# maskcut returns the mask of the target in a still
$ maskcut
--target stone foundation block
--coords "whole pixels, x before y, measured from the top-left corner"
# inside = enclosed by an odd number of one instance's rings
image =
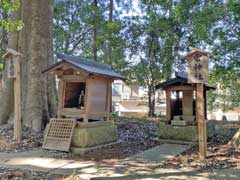
[[[176,126],[186,126],[187,124],[187,122],[183,120],[172,120],[171,123],[171,125]]]
[[[87,148],[103,144],[111,143],[112,142],[116,142],[118,138],[117,137],[117,129],[115,125],[113,124],[110,124],[102,126],[86,127],[76,127],[74,130],[73,136],[72,138],[71,147]]]
[[[175,116],[174,115],[173,120],[181,120],[181,116]]]
[[[198,133],[197,133],[198,131],[197,126],[188,126],[182,127],[178,126],[166,125],[160,124],[159,127],[159,138],[162,139],[183,140],[181,141],[197,141]]]

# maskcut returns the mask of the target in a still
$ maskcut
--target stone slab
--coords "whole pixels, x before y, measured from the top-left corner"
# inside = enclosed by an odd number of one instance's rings
[[[92,147],[84,148],[75,147],[71,147],[70,149],[73,154],[79,155],[83,155],[88,151],[94,150],[100,148],[101,148],[112,145],[120,143],[121,142],[111,142],[113,143],[109,143],[96,146]]]
[[[153,162],[158,163],[163,161],[169,158],[171,158],[183,152],[189,148],[189,145],[171,144],[164,144],[160,145],[151,149],[145,151],[141,153],[136,155],[129,158],[127,159],[135,159],[140,161],[149,162]]]
[[[175,116],[174,115],[173,120],[181,120],[181,116]]]
[[[187,126],[188,122],[187,124],[187,121],[181,120],[172,120],[171,123],[171,125],[176,126]]]
[[[197,141],[198,136],[197,132],[198,132],[197,126],[182,126],[184,127],[168,125],[159,124],[159,138],[162,139],[182,140],[185,141]]]

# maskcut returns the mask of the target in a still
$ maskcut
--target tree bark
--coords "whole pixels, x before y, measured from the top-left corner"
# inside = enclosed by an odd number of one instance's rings
[[[93,56],[93,60],[96,61],[97,61],[97,23],[95,19],[93,27],[93,42],[92,46]],[[95,8],[96,11],[97,5],[97,0],[94,0],[93,4]]]
[[[112,64],[112,31],[110,28],[108,40],[109,41],[108,44],[108,62],[106,63]],[[109,23],[112,23],[113,19],[113,0],[110,0],[109,3]]]
[[[20,18],[23,20],[24,26],[20,32],[11,32],[10,35],[8,47],[12,48],[22,53],[24,55],[20,58],[21,68],[21,93],[22,115],[22,120],[24,125],[31,127],[36,130],[41,130],[48,120],[50,116],[54,115],[56,108],[56,92],[55,79],[50,75],[42,74],[42,72],[48,65],[53,63],[52,29],[53,7],[53,0],[22,0],[18,19]],[[8,122],[13,111],[13,88],[5,82],[6,88],[0,94],[0,100],[6,107],[0,106],[0,123],[2,124]],[[5,75],[2,79],[6,82],[10,81]],[[11,95],[7,95],[10,93],[11,91]]]
[[[2,79],[0,93],[0,104],[1,102],[0,111],[0,124],[3,124],[13,120],[14,103],[13,84],[13,79],[11,79],[7,78],[7,68],[5,68],[2,73]],[[10,32],[8,35],[8,47],[13,49],[17,49],[18,47],[18,38],[19,36],[17,32]],[[15,20],[19,19],[20,15],[19,12],[14,12],[11,16],[11,18],[10,19],[14,21]]]
[[[149,107],[148,116],[150,117],[154,117],[155,115],[155,89],[154,85],[149,85],[148,88],[148,109]]]

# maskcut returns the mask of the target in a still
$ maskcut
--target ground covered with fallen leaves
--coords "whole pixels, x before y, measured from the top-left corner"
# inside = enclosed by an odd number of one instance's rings
[[[158,125],[157,121],[132,120],[126,119],[116,121],[117,128],[118,132],[118,142],[115,144],[104,146],[101,148],[90,150],[84,153],[84,155],[74,155],[70,153],[66,153],[46,150],[46,154],[51,157],[65,159],[85,160],[104,161],[122,159],[131,156],[148,149],[156,146],[160,144],[158,137]]]
[[[4,168],[0,168],[0,179],[3,180],[64,180],[65,178],[64,176],[60,175],[55,175],[53,174],[40,172],[28,171],[17,169]]]
[[[4,125],[0,126],[0,152],[19,152],[23,151],[32,150],[41,146],[43,141],[43,132],[38,132],[31,129],[27,127],[23,127],[22,132],[22,138],[21,142],[19,142],[13,141],[13,125],[7,124],[8,125]]]
[[[116,144],[112,145],[102,148],[93,150],[86,153],[81,158],[94,160],[115,159],[122,159],[138,153],[145,150],[156,146],[160,144],[158,140],[158,126],[156,121],[133,121],[122,120],[116,122],[118,133],[119,142]]]
[[[151,121],[123,119],[116,121],[118,131],[119,141],[118,143],[101,148],[89,151],[81,156],[76,156],[69,153],[60,152],[45,150],[47,156],[64,159],[70,159],[103,161],[114,161],[118,159],[122,159],[138,153],[147,149],[151,148],[160,144],[158,140],[158,123],[155,121]],[[229,145],[228,144],[229,141],[240,127],[239,124],[233,126],[230,122],[225,128],[226,130],[224,134],[215,134],[212,138],[208,139],[208,156],[205,161],[198,160],[198,148],[196,145],[179,155],[164,162],[160,166],[163,168],[184,168],[184,167],[202,170],[209,169],[236,168],[240,169],[240,150]],[[41,148],[43,140],[43,132],[37,132],[25,127],[23,129],[23,140],[19,143],[12,141],[13,129],[11,125],[0,126],[0,152],[15,152],[31,150]],[[55,175],[50,173],[34,172],[14,169],[0,168],[0,179],[13,180],[29,179],[38,180],[62,180],[66,178],[60,175]]]
[[[223,125],[225,129],[226,130],[224,134],[216,134],[208,140],[207,158],[204,160],[199,160],[198,155],[198,147],[195,145],[183,153],[173,158],[168,160],[161,165],[164,168],[184,168],[184,167],[197,169],[202,170],[209,169],[213,168],[213,169],[236,168],[240,168],[240,149],[234,147],[229,144],[228,143],[240,127],[240,125],[235,123],[231,124],[231,121],[230,123],[226,125],[226,124]]]
[[[66,159],[90,160],[101,161],[115,160],[125,158],[138,153],[145,150],[153,147],[159,145],[158,136],[158,126],[156,121],[151,121],[122,119],[115,122],[117,126],[119,139],[118,143],[93,150],[87,152],[81,156],[77,156],[70,153],[67,153],[55,151],[43,150],[46,152],[46,156],[57,158]],[[43,140],[43,132],[37,132],[30,129],[31,128],[24,127],[22,133],[23,131],[22,141],[19,143],[13,140],[13,125],[5,125],[0,127],[0,152],[16,152],[27,151],[41,148]],[[2,168],[0,168],[0,179],[18,180],[22,179],[45,180],[57,179],[59,180],[63,179],[60,175],[51,175],[51,173],[43,173]]]

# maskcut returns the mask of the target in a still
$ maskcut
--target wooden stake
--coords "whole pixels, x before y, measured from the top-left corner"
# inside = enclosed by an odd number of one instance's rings
[[[21,138],[22,127],[21,122],[21,102],[20,85],[20,64],[19,59],[17,59],[16,61],[15,59],[16,73],[16,78],[14,80],[14,109],[15,113],[14,126],[14,140],[20,142]],[[15,57],[17,58],[19,58],[20,57]]]
[[[202,83],[198,83],[196,84],[196,88],[197,100],[196,98],[197,106],[197,112],[198,129],[198,133],[199,151],[199,156],[202,160],[206,158],[207,154],[207,148],[206,131],[206,124],[204,114],[204,106],[203,89],[203,85]]]

